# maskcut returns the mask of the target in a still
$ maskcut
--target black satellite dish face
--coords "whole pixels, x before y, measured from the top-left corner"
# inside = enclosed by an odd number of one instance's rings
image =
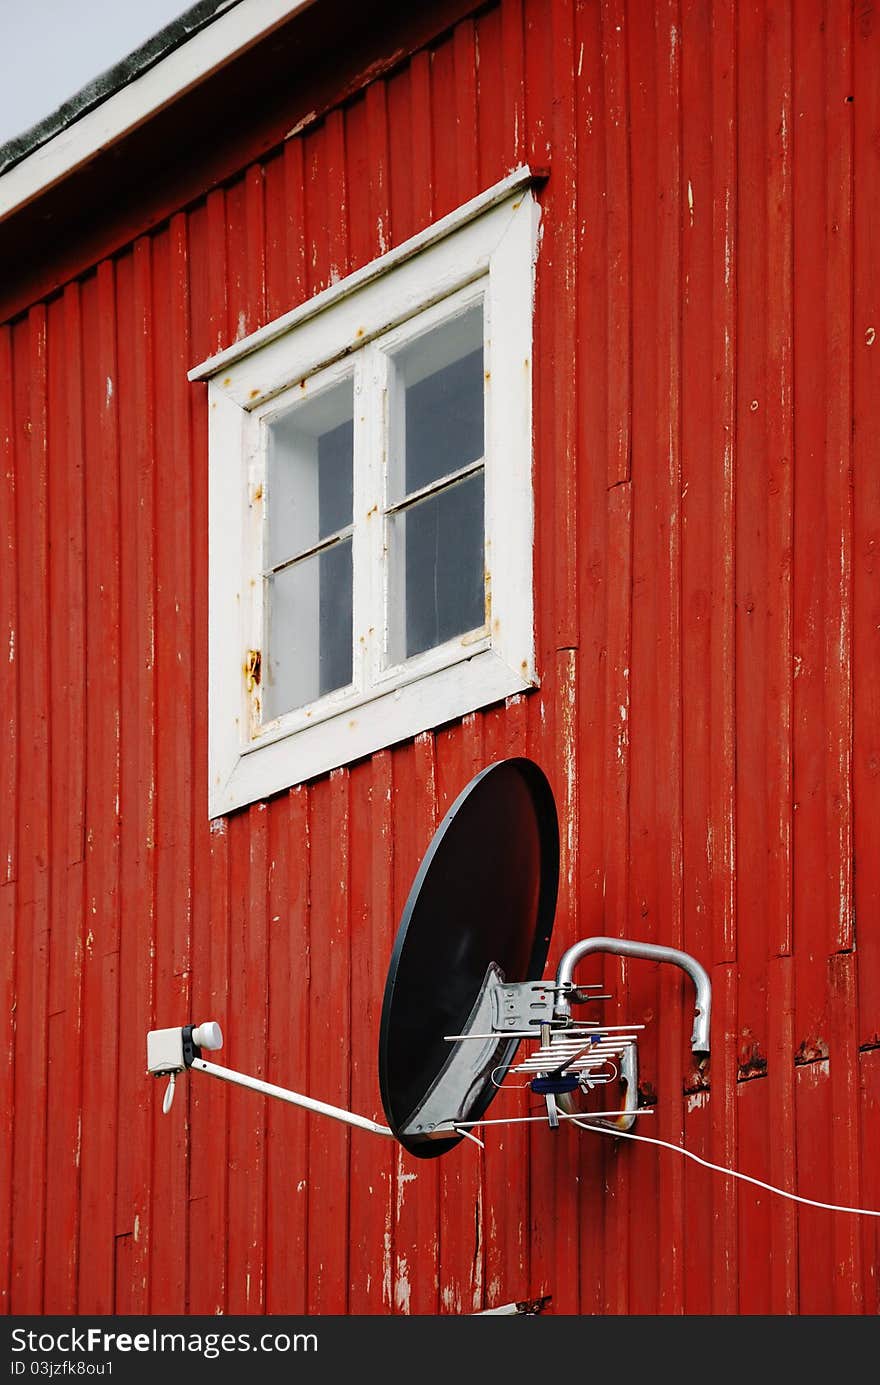
[[[547,956],[556,906],[559,860],[558,822],[552,792],[542,769],[526,758],[514,758],[493,764],[476,776],[457,798],[436,831],[418,871],[400,921],[386,983],[380,1029],[379,1076],[383,1107],[394,1135],[412,1155],[428,1159],[449,1151],[463,1136],[432,1136],[435,1120],[477,1121],[486,1111],[519,1043],[499,1034],[483,1045],[470,1040],[450,1044],[444,1036],[487,1030],[487,994],[499,981],[522,982],[541,979]]]

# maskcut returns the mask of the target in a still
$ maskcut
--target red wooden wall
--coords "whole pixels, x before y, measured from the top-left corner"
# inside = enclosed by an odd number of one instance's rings
[[[147,1028],[215,1017],[227,1033],[222,1061],[381,1119],[375,1059],[384,974],[401,907],[435,823],[472,774],[496,757],[528,753],[549,772],[562,821],[562,884],[550,966],[574,938],[605,931],[687,948],[709,968],[715,993],[710,1071],[697,1073],[688,1054],[691,997],[677,970],[607,960],[620,1016],[644,1022],[643,1093],[658,1109],[636,1128],[813,1199],[880,1208],[880,339],[880,17],[858,0],[501,0],[462,19],[301,131],[0,328],[0,911],[3,933],[0,1021],[0,1303],[20,1313],[461,1313],[548,1293],[557,1314],[877,1313],[878,1220],[801,1207],[657,1149],[586,1133],[514,1127],[427,1164],[360,1132],[197,1077],[183,1083],[170,1118],[143,1067]],[[442,215],[522,162],[547,168],[536,315],[536,568],[540,689],[209,825],[206,808],[206,390],[187,384],[186,369]]]

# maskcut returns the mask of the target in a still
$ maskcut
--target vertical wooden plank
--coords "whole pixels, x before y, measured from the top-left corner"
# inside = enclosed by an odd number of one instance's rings
[[[119,327],[117,393],[121,434],[127,439],[126,465],[121,468],[118,522],[132,544],[125,549],[120,576],[121,610],[127,614],[121,629],[121,692],[120,843],[122,896],[120,970],[126,1005],[163,1027],[182,1022],[163,998],[162,1010],[156,1010],[156,913],[155,870],[157,757],[155,727],[155,524],[154,469],[155,419],[152,338],[155,322],[152,302],[153,261],[151,241],[142,238],[118,266]],[[128,1117],[117,1132],[118,1197],[116,1235],[127,1239],[125,1273],[119,1275],[117,1312],[148,1312],[151,1284],[153,1179],[163,1186],[160,1195],[172,1195],[153,1158],[154,1123],[162,1117],[159,1085],[143,1079],[143,1035],[126,1027],[120,1035],[120,1104]]]
[[[678,0],[672,0],[658,13],[656,31],[659,214],[658,259],[664,268],[658,302],[657,416],[655,442],[659,477],[657,517],[662,581],[657,680],[657,779],[666,788],[661,801],[662,843],[657,941],[682,946],[682,815],[681,508],[681,214],[682,180],[681,170],[680,43],[681,22]],[[685,1032],[683,977],[669,966],[660,975],[660,1020],[665,1034],[659,1049],[658,1128],[661,1138],[680,1144],[682,1133],[682,1072]],[[666,1251],[661,1260],[659,1312],[682,1313],[683,1169],[680,1159],[660,1163],[660,1240]]]
[[[266,895],[268,860],[268,808],[259,802],[232,820],[230,835],[232,882],[232,923],[230,945],[230,1026],[234,1028],[229,1046],[229,1066],[267,1081],[268,909]],[[266,1122],[267,1098],[253,1093],[235,1092],[230,1097],[228,1309],[230,1313],[265,1313]]]
[[[50,664],[52,715],[50,722],[52,778],[52,928],[49,963],[49,1041],[48,1106],[55,1115],[47,1128],[47,1226],[53,1229],[46,1262],[45,1307],[47,1312],[75,1312],[79,1234],[79,1184],[78,1151],[82,1070],[82,922],[85,711],[84,524],[82,385],[82,344],[78,288],[74,284],[50,311],[49,359],[50,419],[62,421],[62,427],[50,425],[49,498],[50,540],[49,544]]]
[[[626,807],[606,778],[626,771],[627,653],[617,662],[628,640],[629,580],[626,538],[610,517],[621,508],[606,475],[613,431],[621,428],[628,437],[628,421],[616,418],[616,409],[629,384],[617,392],[617,363],[609,370],[608,358],[618,347],[612,340],[609,261],[629,227],[620,227],[613,178],[609,178],[609,160],[617,129],[605,116],[609,98],[605,75],[612,66],[611,87],[619,79],[617,15],[612,36],[605,31],[609,19],[602,6],[578,4],[576,8],[573,51],[578,202],[582,210],[577,226],[576,349],[582,365],[577,374],[575,449],[578,459],[578,582],[582,655],[578,671],[579,709],[577,936],[616,931],[619,882],[615,846],[625,832]],[[579,1311],[601,1314],[606,1293],[611,1299],[627,1278],[625,1245],[605,1262],[604,1247],[609,1224],[621,1210],[617,1187],[609,1184],[609,1144],[572,1134],[582,1205],[593,1210],[581,1219],[579,1291]],[[614,211],[605,217],[596,212],[610,197]],[[616,626],[610,607],[625,613],[622,627]],[[613,1008],[600,1011],[610,1023]],[[617,728],[623,734],[612,750]]]
[[[501,33],[503,6],[494,6],[475,17],[474,38],[476,49],[476,99],[478,182],[481,187],[489,187],[502,176],[505,169],[514,165],[508,163],[505,142],[505,124],[508,111],[517,97],[521,100],[522,92],[514,93],[513,86],[518,74],[510,73],[504,74]],[[498,99],[501,91],[505,92],[505,100]]]
[[[717,613],[711,635],[711,715],[714,741],[719,750],[711,760],[709,846],[712,885],[713,955],[715,963],[729,962],[736,956],[735,869],[735,476],[737,362],[737,93],[738,71],[736,9],[733,0],[714,0],[711,55],[713,172],[712,187],[712,286],[713,315],[711,348],[713,365],[712,418],[712,451],[719,461],[713,473],[712,568],[718,582],[712,599]]]
[[[13,380],[13,332],[5,326],[0,327],[0,530],[0,748],[0,910],[2,914],[2,936],[6,941],[0,966],[0,1107],[8,1113],[7,1138],[0,1143],[0,1243],[4,1248],[0,1273],[0,1306],[5,1314],[11,1312],[11,1234],[13,1219],[13,1132],[14,1128],[16,973],[17,942],[15,877],[16,871],[18,743],[18,667],[16,655],[16,633],[18,626],[18,543],[15,496],[16,476],[14,401]]]
[[[455,119],[455,100],[456,96],[453,42],[452,37],[447,37],[431,48],[428,54],[430,78],[427,93],[427,115],[431,139],[432,203],[432,219],[443,217],[459,203],[457,183],[458,155],[456,144],[458,132],[451,138],[451,128]]]
[[[293,1072],[298,1054],[291,1053],[291,1039],[298,1019],[291,1011],[291,992],[296,982],[290,943],[297,897],[301,898],[302,880],[291,874],[289,855],[292,842],[290,809],[293,797],[273,800],[268,809],[267,947],[268,1016],[267,1080],[296,1089]],[[283,1312],[290,1289],[287,1283],[290,1247],[296,1235],[295,1213],[303,1206],[303,1199],[290,1194],[304,1173],[291,1162],[290,1133],[303,1122],[298,1114],[280,1101],[267,1102],[266,1157],[266,1311]]]
[[[289,222],[290,213],[285,193],[286,173],[284,149],[265,161],[263,168],[264,213],[265,221],[265,315],[268,322],[284,314],[294,304],[290,301],[287,277],[287,242],[290,229]]]
[[[262,164],[255,164],[248,168],[245,178],[244,201],[247,276],[245,289],[247,302],[246,318],[247,330],[251,332],[266,321],[266,277],[264,173]]]
[[[403,241],[417,229],[413,204],[415,181],[410,172],[416,166],[413,161],[413,137],[411,98],[412,76],[408,66],[388,77],[386,88],[388,116],[389,146],[389,200],[395,244]]]
[[[632,392],[633,576],[630,700],[629,878],[628,935],[640,940],[659,941],[658,928],[666,925],[659,917],[663,846],[661,838],[661,800],[666,790],[657,783],[659,743],[669,732],[665,720],[658,726],[658,652],[663,637],[663,567],[658,546],[662,543],[661,478],[669,450],[662,446],[658,458],[657,421],[660,416],[658,354],[658,295],[661,276],[655,270],[659,262],[658,209],[660,189],[658,185],[657,70],[654,9],[628,7],[631,142],[633,381]],[[630,1222],[630,1313],[656,1313],[660,1270],[658,1160],[632,1158],[620,1152],[630,1171],[630,1198],[645,1211],[636,1229]],[[630,1013],[658,1015],[657,969],[638,963],[628,968]],[[649,1024],[640,1043],[641,1077],[654,1105],[659,1085],[657,1024]]]
[[[793,694],[792,619],[793,415],[792,282],[793,174],[792,43],[790,6],[786,3],[771,6],[764,37],[766,53],[767,284],[766,339],[765,438],[769,476],[766,486],[768,565],[767,575],[768,635],[767,695],[772,712],[768,720],[774,732],[768,737],[766,775],[770,848],[766,854],[769,942],[769,956],[790,954],[792,947],[791,855],[792,851],[792,698]]]
[[[524,0],[502,0],[501,11],[501,32],[502,68],[507,84],[508,98],[505,104],[505,156],[509,167],[514,168],[520,165],[526,157],[527,140],[526,117],[526,49]]]
[[[45,1250],[48,1015],[50,801],[48,547],[48,372],[46,311],[42,305],[31,310],[18,335],[20,349],[14,375],[18,406],[16,421],[16,527],[20,554],[19,632],[26,657],[19,670],[21,757],[18,785],[18,806],[21,851],[16,900],[21,925],[16,963],[16,1047],[14,1108],[17,1114],[13,1163],[12,1308],[16,1313],[43,1311],[43,1263]]]
[[[793,788],[792,733],[794,663],[792,642],[793,442],[793,138],[791,9],[787,4],[771,7],[766,30],[767,103],[765,116],[767,149],[767,268],[765,434],[767,452],[768,634],[767,696],[773,733],[768,737],[766,771],[769,849],[765,853],[768,942],[767,1033],[771,1104],[782,1139],[768,1138],[770,1181],[790,1191],[794,1186],[794,1093],[793,970],[788,960],[793,948],[792,846]],[[796,1247],[797,1219],[795,1205],[786,1199],[773,1198],[770,1207],[771,1312],[795,1312],[797,1299]]]
[[[230,1088],[224,1082],[204,1080],[190,1090],[191,1148],[196,1153],[190,1185],[189,1290],[189,1311],[195,1314],[219,1315],[228,1310],[230,1220],[229,1215]],[[231,1036],[228,1007],[230,972],[230,874],[228,820],[219,817],[211,825],[206,877],[208,911],[205,925],[207,948],[198,946],[196,956],[207,964],[204,972],[200,971],[194,999],[204,1004],[203,1014],[220,1022],[226,1046]]]
[[[713,1244],[711,1187],[713,1179],[710,1173],[701,1181],[701,1171],[686,1160],[685,1181],[685,1200],[686,1236],[684,1248],[685,1311],[690,1316],[711,1314],[712,1294],[712,1256]],[[703,1086],[685,1094],[685,1116],[686,1147],[702,1159],[711,1160],[710,1144],[712,1136],[711,1107],[713,1096],[712,1090]]]
[[[862,1178],[859,1206],[875,1209],[880,1208],[880,1166],[874,1155],[880,1135],[880,1048],[876,1047],[859,1053],[859,1088],[861,1115],[861,1156]],[[865,1275],[864,1292],[864,1310],[866,1314],[876,1315],[880,1306],[880,1280],[877,1267],[880,1262],[880,1219],[873,1217],[859,1218],[862,1241],[862,1260]]]
[[[372,887],[371,920],[372,966],[378,985],[375,995],[373,1018],[374,1054],[378,1054],[378,1032],[385,983],[398,921],[393,909],[394,851],[392,796],[393,792],[393,760],[391,751],[385,750],[372,758],[374,815],[373,820],[371,880]],[[382,1147],[377,1156],[380,1160],[378,1193],[382,1201],[382,1274],[381,1307],[384,1312],[391,1312],[393,1307],[394,1232],[394,1209],[397,1192],[396,1178],[397,1160],[394,1144]],[[385,1117],[378,1094],[378,1065],[375,1072],[375,1089],[374,1108],[377,1118],[384,1122]]]
[[[777,1200],[774,1195],[749,1183],[738,1182],[739,1217],[738,1240],[742,1263],[748,1269],[740,1278],[738,1310],[741,1315],[760,1315],[769,1312],[772,1263],[770,1251],[770,1203]],[[769,1085],[766,1076],[760,1075],[738,1081],[736,1090],[738,1147],[737,1168],[754,1176],[763,1177],[765,1165],[765,1133],[772,1122]]]
[[[862,5],[854,23],[853,58],[852,108],[854,121],[853,383],[854,575],[853,679],[855,756],[853,769],[855,882],[857,919],[880,918],[880,641],[880,469],[876,464],[876,440],[880,426],[880,266],[876,252],[875,229],[880,222],[880,177],[877,170],[876,133],[880,126],[880,84],[876,79],[880,57],[880,21],[873,11]],[[859,1044],[880,1042],[880,930],[858,929]]]
[[[710,877],[713,1001],[710,1119],[710,1160],[729,1168],[736,1165],[736,997],[732,962],[736,956],[736,852],[735,571],[737,343],[737,152],[738,146],[737,99],[739,68],[736,7],[732,0],[714,0],[712,10],[711,78],[712,82],[712,306],[711,353],[713,367],[711,453],[717,460],[712,470],[711,547],[713,618],[710,639],[710,719],[714,749],[710,762],[707,843]],[[715,1313],[736,1313],[738,1267],[735,1180],[719,1178],[711,1184],[711,1303]]]
[[[528,1296],[538,1296],[537,1278],[549,1270],[532,1263],[530,1149],[530,1126],[512,1125],[486,1132],[483,1180],[483,1233],[485,1252],[485,1307],[490,1308]],[[504,706],[479,717],[467,734],[475,739],[474,752],[483,766],[505,758],[528,754],[528,706],[525,697],[509,698]],[[526,1091],[516,1091],[516,1077],[509,1079],[513,1090],[500,1096],[490,1115],[523,1115],[536,1113]]]
[[[711,972],[713,994],[712,1047],[711,1143],[709,1159],[725,1168],[736,1168],[738,1164],[737,1106],[736,1101],[738,1062],[737,977],[735,963],[717,965]],[[712,1184],[712,1313],[720,1315],[738,1313],[739,1253],[737,1222],[737,1180],[718,1177]]]
[[[580,1193],[572,1162],[572,1148],[567,1128],[553,1131],[541,1124],[532,1131],[529,1188],[531,1291],[536,1297],[551,1294],[554,1313],[571,1315],[578,1310],[578,1284]],[[556,802],[560,829],[559,891],[553,939],[556,958],[577,937],[577,875],[579,816],[577,765],[578,689],[576,673],[577,659],[576,650],[558,651],[546,671],[543,686],[548,702],[538,737],[533,737],[530,755],[548,771]]]
[[[439,1278],[440,1312],[460,1315],[478,1312],[482,1306],[484,1286],[484,1232],[482,1175],[483,1151],[466,1140],[455,1152],[439,1160],[439,1227],[440,1249]],[[437,819],[441,820],[456,798],[482,766],[480,726],[472,714],[449,731],[438,734],[436,744]]]
[[[472,19],[463,19],[455,28],[453,35],[454,147],[456,158],[456,201],[459,205],[478,193],[478,162],[477,77],[478,59],[475,24]]]
[[[737,1103],[737,1160],[756,1170],[765,1165],[760,1145],[762,1105],[743,1088],[767,1073],[768,961],[784,938],[784,919],[778,919],[779,897],[768,894],[768,839],[776,839],[781,808],[772,792],[779,774],[776,722],[766,714],[769,705],[785,714],[785,672],[776,668],[779,635],[785,618],[778,568],[788,560],[771,547],[782,517],[771,517],[767,471],[774,476],[776,490],[784,464],[769,451],[770,419],[778,413],[776,371],[771,387],[769,352],[778,348],[769,336],[766,321],[776,286],[769,282],[769,247],[777,233],[778,213],[764,174],[775,153],[776,132],[770,112],[778,97],[768,70],[768,20],[764,3],[739,6],[739,93],[738,156],[743,186],[755,190],[739,204],[737,358],[738,371],[736,513],[737,640],[736,645],[737,767],[737,914],[750,924],[737,932],[738,983],[737,1014],[739,1038],[738,1079],[744,1095]],[[768,1260],[770,1222],[760,1216],[750,1190],[739,1190],[739,1234],[744,1268]],[[741,1279],[740,1306],[747,1300],[753,1313],[762,1291],[760,1271],[754,1295]]]
[[[824,1200],[843,1206],[871,1206],[860,1201],[861,1182],[860,1175],[859,1069],[857,1043],[857,1003],[856,958],[854,953],[838,953],[829,958],[830,1062],[834,1077],[831,1087],[830,1131],[833,1181]],[[858,1218],[853,1215],[825,1213],[831,1220],[833,1262],[832,1311],[839,1315],[864,1312],[863,1274],[861,1257],[862,1239]]]
[[[797,1044],[807,1059],[820,1040],[827,1053],[825,973],[811,959],[831,953],[837,934],[836,914],[829,916],[826,802],[829,764],[825,746],[827,727],[825,699],[826,621],[834,619],[834,593],[827,588],[827,567],[832,518],[826,514],[826,454],[825,441],[827,393],[825,331],[828,327],[826,285],[829,229],[826,224],[826,117],[824,95],[824,4],[808,0],[793,7],[794,108],[798,112],[792,172],[797,193],[794,203],[794,338],[799,346],[794,358],[794,430],[797,443],[794,495],[793,643],[795,659],[793,718],[794,732],[794,874]]]
[[[439,1273],[438,1160],[416,1160],[399,1145],[396,1151],[396,1203],[393,1238],[394,1254],[393,1311],[402,1314],[436,1314],[439,1310]],[[393,814],[395,841],[394,866],[394,914],[399,919],[420,862],[437,824],[433,734],[423,733],[412,744],[395,751]]]
[[[16,528],[16,446],[13,383],[13,331],[4,325],[0,330],[0,435],[3,463],[1,476],[0,533],[0,608],[2,612],[0,675],[0,790],[0,883],[5,884],[15,879],[17,872],[16,854],[18,819],[16,800],[18,765],[18,670],[16,640],[18,617],[18,536]]]
[[[794,1010],[794,964],[790,955],[768,961],[768,1073],[773,1129],[780,1133],[781,1138],[769,1138],[768,1181],[778,1188],[792,1192],[796,1191],[794,1055],[795,1043]],[[770,1313],[797,1313],[797,1207],[790,1199],[774,1197],[770,1206],[770,1256],[771,1268]]]
[[[568,397],[562,401],[558,374],[536,369],[533,378],[535,478],[536,607],[540,613],[536,626],[544,719],[538,731],[535,758],[548,770],[560,819],[560,885],[554,934],[555,947],[562,949],[576,937],[578,852],[578,639],[576,540],[571,517],[564,519],[562,509],[577,495],[572,456],[563,450],[573,445],[576,399],[567,381]],[[560,180],[558,193],[547,183],[536,291],[535,361],[548,361],[561,342],[573,350],[576,327],[576,265],[565,261],[565,249],[575,231],[569,220],[576,207],[576,170],[572,141],[574,74],[570,65],[573,42],[572,5],[555,7],[550,18],[541,4],[526,3],[522,8],[522,44],[526,123],[521,146],[530,165],[546,167],[556,134],[560,137]],[[552,1293],[554,1313],[575,1313],[578,1299],[578,1184],[571,1171],[571,1147],[563,1130],[551,1134],[543,1126],[532,1131],[530,1170],[530,1255],[532,1290],[536,1295]],[[506,28],[502,12],[502,42],[513,38],[513,24]],[[556,111],[557,87],[561,109]]]
[[[343,140],[348,227],[347,232],[348,243],[347,256],[352,268],[364,265],[376,257],[376,231],[371,204],[371,182],[369,164],[366,98],[361,98],[349,104],[344,113]]]
[[[687,0],[682,9],[681,62],[681,103],[688,116],[682,122],[681,176],[684,189],[681,211],[682,280],[681,391],[681,531],[682,761],[684,766],[682,812],[683,858],[682,940],[685,947],[705,965],[713,959],[710,853],[706,830],[711,811],[711,765],[715,750],[712,733],[712,634],[714,622],[712,539],[714,499],[712,456],[704,445],[712,430],[713,235],[712,82],[712,11],[699,0]]]
[[[545,292],[553,296],[552,328],[543,344],[552,359],[563,361],[576,359],[579,326],[586,330],[586,322],[578,320],[577,267],[578,188],[575,131],[574,40],[573,1],[552,6],[550,70],[546,74],[553,88],[551,141],[554,153],[554,174],[546,189],[546,216],[543,223],[545,266]],[[545,412],[543,434],[554,454],[553,472],[555,521],[554,576],[555,641],[557,650],[578,649],[580,642],[580,614],[577,561],[578,541],[577,409],[577,394],[566,371],[554,371],[550,405],[553,427]]]
[[[309,1051],[311,1029],[309,932],[311,845],[308,790],[300,785],[291,791],[286,806],[286,826],[279,825],[277,878],[270,901],[271,937],[269,960],[269,1058],[279,1076],[271,1079],[310,1094]],[[309,1254],[307,1211],[310,1195],[308,1183],[308,1119],[305,1114],[272,1102],[269,1111],[267,1173],[267,1312],[305,1313],[307,1307]],[[287,894],[282,899],[283,873],[281,863],[287,857]],[[302,1266],[302,1273],[291,1277],[289,1269],[292,1262]],[[286,852],[279,832],[287,831]]]
[[[208,299],[207,355],[219,351],[229,344],[230,338],[228,323],[229,309],[228,296],[228,249],[226,196],[224,188],[211,190],[207,198],[207,262],[218,269],[211,277]]]
[[[409,71],[409,112],[412,168],[420,170],[420,177],[413,182],[411,191],[413,230],[419,229],[433,220],[434,200],[433,131],[431,101],[431,60],[428,52],[420,51],[412,56]]]
[[[86,518],[86,708],[86,832],[84,998],[79,1291],[79,1313],[112,1313],[115,1307],[114,1260],[116,1146],[107,1133],[118,1129],[118,1045],[106,1042],[107,1032],[117,1035],[119,1009],[118,978],[120,859],[119,799],[120,791],[120,584],[119,516],[120,492],[115,267],[107,261],[83,287],[84,390]]]
[[[340,109],[327,116],[324,132],[321,176],[326,188],[328,212],[332,209],[324,228],[325,246],[323,252],[328,264],[328,283],[334,283],[345,276],[349,269],[349,200],[344,116]]]
[[[852,600],[853,525],[852,492],[853,355],[853,106],[844,98],[852,92],[853,66],[851,27],[854,8],[843,0],[829,0],[824,15],[825,189],[824,219],[826,224],[824,370],[827,387],[825,403],[825,515],[827,527],[825,550],[826,616],[824,631],[824,693],[827,769],[825,796],[826,874],[825,909],[829,924],[829,950],[848,951],[854,947],[852,832]]]
[[[311,959],[310,1020],[319,1024],[310,1041],[308,1094],[338,1106],[349,1107],[351,1075],[351,967],[349,925],[349,898],[351,859],[348,770],[334,770],[314,790],[313,840],[328,846],[319,863],[313,857],[311,878],[310,953]],[[349,1278],[349,1144],[356,1134],[349,1126],[324,1117],[309,1116],[309,1205],[308,1209],[309,1273],[307,1312],[314,1313],[347,1311]],[[333,1016],[329,1024],[320,1024],[320,1016]]]
[[[160,1015],[190,1017],[192,819],[191,748],[193,732],[191,697],[192,680],[191,565],[189,517],[192,503],[191,470],[180,467],[179,457],[190,453],[189,391],[185,380],[189,356],[187,239],[185,219],[178,214],[165,233],[155,238],[152,315],[154,339],[164,346],[153,354],[153,383],[155,402],[154,450],[155,538],[155,750],[157,765],[155,804],[156,950],[156,1010]],[[181,1313],[186,1301],[187,1122],[159,1118],[154,1129],[154,1179],[161,1192],[162,1215],[155,1218],[152,1231],[153,1280],[151,1302],[154,1313]]]
[[[716,619],[715,587],[718,575],[712,562],[716,460],[705,444],[713,429],[713,331],[718,305],[714,298],[713,135],[713,8],[696,0],[683,4],[681,17],[682,197],[680,212],[682,260],[681,413],[681,639],[682,661],[682,946],[705,965],[711,965],[714,955],[711,843],[707,829],[712,813],[712,765],[718,750],[714,741],[712,641]],[[683,1166],[683,1308],[688,1313],[709,1311],[712,1271],[711,1181],[695,1178],[687,1165]],[[705,1063],[698,1068],[685,1047],[685,1145],[707,1159],[711,1125],[711,1097]],[[686,983],[684,999],[684,1031],[687,1038],[690,999]]]
[[[244,174],[226,187],[223,201],[225,249],[225,260],[227,268],[226,287],[226,320],[222,325],[224,347],[243,338],[256,327],[249,290],[248,251],[248,209],[247,180]],[[214,226],[212,217],[212,237],[222,244],[220,228]],[[213,210],[209,199],[209,213]]]
[[[371,228],[375,237],[375,254],[383,254],[392,246],[392,230],[390,196],[390,138],[386,82],[377,81],[368,86],[365,96],[366,110],[366,169],[368,184]]]
[[[739,40],[743,59],[739,69],[739,158],[744,184],[756,190],[740,207],[741,248],[738,257],[738,366],[740,390],[737,424],[739,450],[737,470],[736,567],[739,618],[736,643],[738,840],[737,908],[740,916],[755,921],[737,940],[740,967],[739,1004],[742,1076],[749,1077],[766,1059],[766,937],[771,930],[765,875],[770,811],[765,787],[769,740],[774,739],[765,711],[769,695],[768,681],[771,597],[767,543],[767,459],[765,445],[767,339],[764,320],[768,295],[767,268],[767,196],[761,177],[768,158],[766,121],[767,95],[765,12],[761,2],[739,8]]]
[[[0,1002],[3,1006],[3,1022],[0,1031],[0,1056],[4,1064],[0,1078],[0,1098],[7,1115],[7,1136],[0,1144],[0,1234],[3,1251],[0,1261],[0,1306],[5,1316],[12,1312],[12,1257],[14,1133],[15,1111],[15,1028],[16,996],[15,954],[17,940],[16,917],[16,882],[7,882],[0,885],[0,928],[6,944],[0,975]]]
[[[391,805],[391,756],[386,750],[353,769],[351,779],[351,1110],[387,1124],[379,1093],[377,1057],[383,992],[396,925],[391,910],[391,876],[393,849]],[[348,1312],[356,1315],[383,1314],[391,1307],[391,1228],[395,1148],[393,1142],[354,1130],[351,1140],[349,1211],[350,1259]]]
[[[209,825],[207,814],[208,626],[208,550],[207,403],[205,385],[191,385],[190,535],[192,651],[192,742],[189,750],[194,822],[192,917],[192,1016],[216,1020],[227,1033],[228,865],[226,821],[220,818]],[[196,1080],[188,1084],[190,1146],[196,1157],[190,1159],[188,1198],[188,1310],[194,1313],[215,1314],[225,1309],[227,1120],[229,1093],[224,1083]],[[188,284],[190,347],[194,360],[212,349],[219,307],[225,304],[225,234],[216,250],[220,259],[210,260],[211,216],[223,223],[207,203],[193,210],[187,221],[190,251]],[[212,194],[214,207],[222,208],[222,198]],[[210,1149],[212,1158],[200,1157]]]
[[[832,1083],[829,1059],[825,1058],[797,1065],[796,1096],[798,1194],[819,1201],[835,1201],[829,1194],[834,1179],[833,1156],[831,1137]],[[799,1205],[798,1210],[799,1312],[804,1315],[825,1315],[834,1313],[835,1298],[832,1243],[834,1214],[822,1209]]]
[[[307,227],[308,209],[305,190],[304,146],[302,139],[295,139],[288,142],[284,150],[285,194],[288,219],[286,274],[292,306],[301,301],[307,294]]]

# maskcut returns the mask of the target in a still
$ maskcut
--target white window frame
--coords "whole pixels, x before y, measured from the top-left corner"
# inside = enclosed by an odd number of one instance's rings
[[[192,370],[189,379],[208,381],[209,421],[209,815],[218,816],[536,685],[533,588],[532,327],[540,210],[530,191],[535,176],[522,167],[500,183],[356,273]],[[385,661],[387,563],[383,562],[387,469],[382,440],[387,435],[387,351],[481,295],[484,309],[485,425],[485,573],[488,617],[485,627],[387,668]],[[353,376],[355,418],[353,684],[266,723],[261,720],[258,652],[261,648],[265,469],[264,420],[323,380]]]

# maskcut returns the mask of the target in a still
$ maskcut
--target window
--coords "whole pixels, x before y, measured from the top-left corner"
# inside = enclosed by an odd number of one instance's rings
[[[536,684],[533,631],[531,385],[533,288],[538,218],[529,171],[523,168],[442,221],[189,373],[209,384],[210,604],[209,758],[211,816],[223,813]]]

